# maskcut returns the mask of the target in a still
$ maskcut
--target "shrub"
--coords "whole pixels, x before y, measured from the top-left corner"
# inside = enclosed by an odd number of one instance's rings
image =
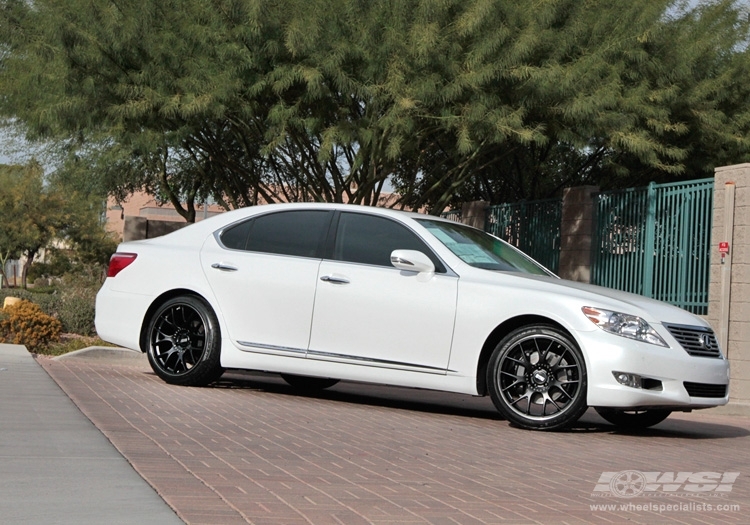
[[[0,307],[2,307],[2,302],[6,296],[12,296],[32,302],[38,305],[44,313],[59,320],[65,333],[71,333],[86,336],[94,335],[95,303],[96,295],[101,285],[100,272],[95,268],[88,273],[81,271],[74,274],[69,274],[57,280],[53,286],[36,287],[28,289],[0,289]]]
[[[0,342],[25,345],[30,352],[47,345],[51,342],[58,342],[62,327],[60,321],[44,313],[38,305],[26,300],[22,300],[17,303],[4,308],[0,314]]]
[[[77,295],[63,296],[62,303],[59,313],[59,318],[66,332],[86,336],[91,335],[95,333],[94,323],[95,313],[95,299],[88,297]]]
[[[43,312],[53,317],[59,317],[61,298],[59,292],[50,288],[46,288],[42,291],[35,289],[9,288],[0,289],[0,310],[6,297],[15,297],[32,302],[40,306]]]
[[[0,288],[0,311],[3,305],[5,297],[16,297],[22,299],[28,300],[32,300],[32,293],[27,290],[19,288]]]
[[[64,276],[59,287],[59,304],[57,308],[56,315],[61,321],[66,332],[87,336],[95,333],[94,323],[96,294],[101,286],[98,275],[70,274]]]

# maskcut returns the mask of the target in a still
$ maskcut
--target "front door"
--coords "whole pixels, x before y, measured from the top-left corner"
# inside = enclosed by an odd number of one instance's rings
[[[433,373],[446,373],[450,353],[455,314],[458,278],[447,273],[439,261],[420,238],[405,226],[391,219],[372,215],[346,212],[340,214],[332,260],[324,260],[320,266],[308,357],[377,367],[396,368]],[[438,266],[438,271],[432,277],[398,270],[390,264],[390,253],[396,249],[409,249],[421,251],[431,257]]]

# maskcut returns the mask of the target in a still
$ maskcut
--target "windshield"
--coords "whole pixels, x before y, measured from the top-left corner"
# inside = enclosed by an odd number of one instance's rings
[[[473,267],[496,271],[504,271],[519,272],[548,276],[552,274],[532,259],[507,243],[483,231],[458,223],[426,219],[416,219],[422,225],[454,254],[466,263]]]

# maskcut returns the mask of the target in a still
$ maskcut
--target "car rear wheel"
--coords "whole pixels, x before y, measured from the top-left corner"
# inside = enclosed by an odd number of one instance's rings
[[[595,408],[596,412],[604,419],[610,423],[622,428],[639,429],[651,427],[665,420],[671,414],[670,410],[655,409],[643,410],[632,409],[634,410],[606,408]]]
[[[150,365],[156,374],[168,383],[189,386],[204,386],[218,379],[223,373],[220,363],[220,350],[221,342],[218,321],[212,309],[202,300],[194,296],[180,296],[169,300],[159,307],[151,319],[148,330],[148,345],[147,352]]]
[[[339,382],[339,379],[327,378],[323,378],[285,374],[281,374],[282,379],[290,385],[301,390],[313,391],[322,390],[333,386]]]
[[[523,428],[539,430],[554,430],[566,427],[576,422],[586,409],[586,391],[587,379],[585,363],[581,352],[577,345],[565,332],[549,325],[533,325],[519,328],[510,333],[497,345],[489,361],[487,383],[490,396],[498,411],[510,422]]]

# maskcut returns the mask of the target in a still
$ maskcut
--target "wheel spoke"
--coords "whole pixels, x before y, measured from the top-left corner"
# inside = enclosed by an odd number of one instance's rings
[[[547,403],[551,403],[556,409],[558,413],[559,412],[562,411],[564,407],[559,406],[555,401],[555,400],[550,397],[549,392],[545,392],[543,397],[545,401],[542,415],[546,415],[545,412]]]
[[[177,304],[163,311],[158,320],[151,335],[151,345],[153,349],[153,356],[159,367],[167,373],[174,375],[181,375],[190,371],[200,360],[206,350],[206,328],[204,320],[198,312],[188,305]]]
[[[518,380],[502,389],[502,392],[506,392],[510,389],[519,385],[526,384],[523,380],[523,378],[519,378]]]
[[[555,417],[567,411],[579,397],[583,388],[580,374],[581,364],[577,355],[565,340],[544,334],[528,337],[517,341],[515,345],[505,351],[496,372],[498,392],[507,407],[528,419],[544,420]]]
[[[515,359],[515,358],[508,356],[506,360],[516,363],[520,366],[524,368],[525,368],[530,365],[529,364],[528,360],[524,359],[524,360]],[[522,351],[522,356],[523,354],[525,358],[525,356]]]

